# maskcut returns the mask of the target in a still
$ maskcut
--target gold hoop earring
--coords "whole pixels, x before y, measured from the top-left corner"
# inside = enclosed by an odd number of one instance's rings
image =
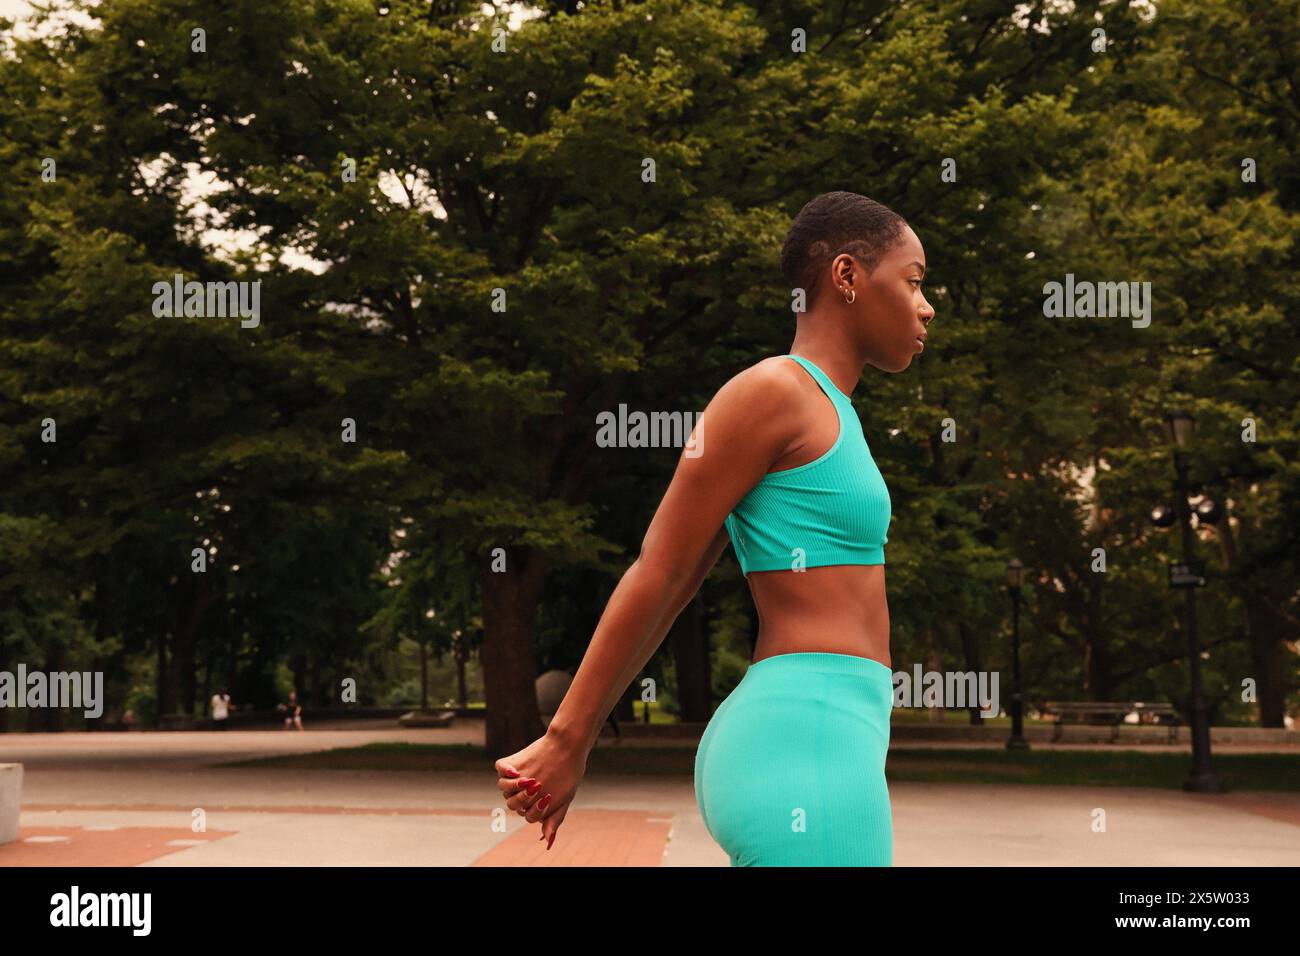
[[[854,289],[849,289],[845,295],[846,302],[850,304],[854,302],[856,297],[856,293]]]

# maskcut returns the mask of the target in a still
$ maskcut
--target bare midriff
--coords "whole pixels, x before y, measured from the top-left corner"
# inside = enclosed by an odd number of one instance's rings
[[[782,654],[806,652],[828,652],[869,658],[892,668],[889,646],[889,617],[885,584],[885,565],[837,565],[808,568],[804,570],[754,571],[747,576],[760,623],[753,661]]]

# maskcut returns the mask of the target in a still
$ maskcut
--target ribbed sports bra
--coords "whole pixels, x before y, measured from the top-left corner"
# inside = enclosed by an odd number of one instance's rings
[[[805,368],[835,405],[841,429],[833,446],[819,458],[799,466],[765,474],[728,515],[724,522],[743,573],[747,576],[751,571],[790,570],[819,566],[885,564],[884,551],[891,514],[889,491],[867,445],[860,421],[850,401],[813,362],[798,356],[786,355]]]

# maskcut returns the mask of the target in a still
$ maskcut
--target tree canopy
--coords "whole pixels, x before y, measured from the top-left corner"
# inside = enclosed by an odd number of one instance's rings
[[[470,2],[103,0],[5,29],[0,77],[0,557],[0,661],[95,662],[115,676],[120,706],[134,661],[151,666],[156,713],[192,712],[206,684],[230,682],[251,700],[273,701],[283,665],[313,703],[339,702],[338,681],[356,676],[363,700],[380,696],[380,658],[397,638],[478,646],[489,710],[488,750],[517,750],[541,729],[531,691],[539,666],[575,666],[611,589],[633,556],[678,457],[672,448],[604,448],[595,441],[597,414],[615,408],[697,411],[731,374],[788,346],[795,322],[777,258],[789,220],[810,197],[835,188],[862,192],[903,214],[924,243],[937,316],[925,354],[902,376],[868,371],[854,398],[894,503],[888,557],[895,662],[938,658],[957,668],[1010,669],[1005,561],[1016,556],[1031,569],[1022,632],[1029,695],[1185,696],[1187,645],[1165,569],[1182,551],[1147,511],[1175,495],[1161,418],[1175,404],[1196,414],[1191,479],[1231,517],[1197,534],[1212,580],[1199,594],[1209,694],[1218,714],[1277,726],[1297,693],[1300,352],[1298,341],[1297,2],[1028,5],[981,0],[855,4],[695,2],[551,3],[491,10]],[[1076,279],[1150,287],[1150,321],[1048,314],[1045,285]],[[260,319],[154,314],[154,285],[181,281],[259,284]],[[715,649],[735,643],[744,584],[728,555],[700,596]],[[1258,704],[1243,702],[1243,680],[1258,684]]]

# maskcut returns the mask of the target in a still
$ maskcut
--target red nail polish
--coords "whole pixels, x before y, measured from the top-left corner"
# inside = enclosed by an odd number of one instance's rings
[[[540,800],[538,804],[538,808],[543,810],[550,804],[552,800],[552,794],[548,794]]]
[[[519,775],[518,771],[508,768],[503,771],[504,775],[508,778],[517,778]]]
[[[555,839],[556,833],[552,833],[550,838],[548,841],[547,850],[549,850]]]
[[[541,785],[539,782],[527,787],[527,791],[529,795],[534,795],[542,789]]]

